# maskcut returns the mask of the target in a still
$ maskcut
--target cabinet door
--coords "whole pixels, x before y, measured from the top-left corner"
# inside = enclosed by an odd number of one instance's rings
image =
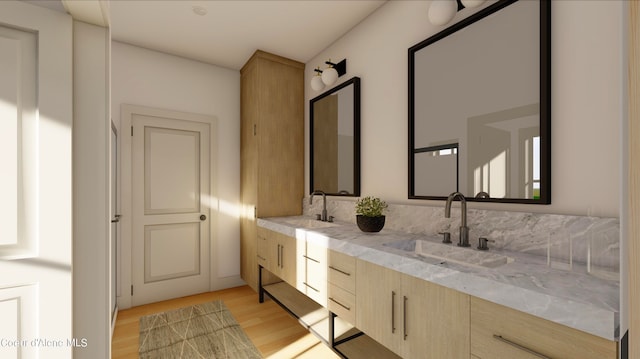
[[[274,233],[279,237],[280,249],[280,277],[292,286],[296,288],[297,276],[297,255],[296,257],[297,249],[297,239],[278,233]]]
[[[356,270],[358,277],[356,284],[356,326],[372,338],[397,354],[402,356],[403,339],[402,328],[402,312],[403,296],[401,290],[401,274],[366,261],[357,259]]]
[[[538,353],[550,358],[577,359],[612,359],[617,358],[617,346],[614,342],[509,308],[473,297],[471,297],[471,352],[480,359],[527,359],[540,358],[532,353]]]
[[[241,77],[241,131],[240,162],[241,166],[240,173],[240,198],[242,203],[250,207],[246,210],[254,215],[258,211],[254,209],[258,202],[257,190],[258,186],[258,160],[257,143],[254,133],[254,125],[259,112],[258,104],[254,99],[258,97],[259,90],[256,66],[246,68]],[[241,254],[240,260],[241,264],[241,277],[246,281],[248,285],[256,291],[258,283],[256,252],[256,219],[252,214],[251,218],[241,217],[241,240],[240,244]]]
[[[309,242],[306,242],[306,248],[300,259],[304,260],[305,268],[303,274],[303,284],[306,288],[305,293],[313,300],[325,307],[327,306],[327,249]]]
[[[279,277],[281,277],[281,245],[279,239],[274,235],[270,231],[269,235],[266,235],[267,251],[267,262],[268,266],[266,267],[270,272]]]
[[[404,274],[402,280],[404,295],[407,298],[403,308],[404,326],[403,330],[406,335],[406,341],[403,358],[437,359],[444,358],[450,359],[469,358],[470,353],[469,344],[469,324],[470,320],[469,295]]]
[[[259,72],[259,93],[253,100],[259,103],[255,132],[258,139],[257,163],[259,176],[258,187],[258,217],[266,217],[301,214],[304,192],[304,65],[290,60],[263,53],[258,60]]]

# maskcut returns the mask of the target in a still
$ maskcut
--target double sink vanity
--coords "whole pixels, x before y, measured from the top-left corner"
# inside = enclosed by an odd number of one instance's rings
[[[354,223],[353,200],[333,200],[327,215],[326,194],[337,198],[360,197],[360,78],[354,77],[309,101],[309,195],[323,194],[323,209],[303,203],[303,216],[278,216],[260,204],[256,213],[256,237],[246,235],[245,277],[251,279],[255,246],[260,302],[267,293],[345,358],[358,358],[517,359],[521,358],[610,359],[618,358],[620,225],[618,219],[470,209],[467,223],[466,201],[546,205],[551,203],[551,41],[551,1],[501,0],[493,3],[409,48],[408,200],[447,200],[445,207],[389,205],[385,229],[377,233],[362,233]],[[461,211],[450,219],[453,197],[461,199]],[[476,57],[479,48],[491,49]]]
[[[383,346],[375,351],[377,357],[427,358],[617,358],[618,318],[619,282],[598,278],[577,268],[571,271],[556,269],[549,266],[546,257],[495,248],[479,251],[474,243],[469,249],[442,243],[442,237],[385,229],[378,233],[363,233],[353,223],[320,221],[308,216],[258,218],[257,252],[260,275],[261,299],[266,292],[286,308],[303,297],[317,305],[316,309],[293,313],[309,324],[309,328],[321,319],[303,319],[318,309],[330,314],[322,330],[325,341],[345,357],[364,357],[357,349],[340,349],[342,343],[361,341],[363,347]],[[274,287],[288,287],[288,294],[281,295]],[[341,333],[347,340],[336,339]]]

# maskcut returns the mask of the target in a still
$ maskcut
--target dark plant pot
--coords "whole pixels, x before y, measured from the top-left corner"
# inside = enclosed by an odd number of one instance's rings
[[[374,217],[369,217],[361,215],[357,215],[357,224],[360,229],[364,232],[378,232],[383,229],[385,222],[385,215]]]

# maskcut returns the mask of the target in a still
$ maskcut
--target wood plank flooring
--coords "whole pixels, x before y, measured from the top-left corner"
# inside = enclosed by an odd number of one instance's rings
[[[273,359],[280,358],[286,359],[293,358],[341,358],[298,323],[299,322],[273,301],[265,299],[265,303],[259,304],[257,293],[247,286],[234,288],[155,303],[120,311],[118,315],[112,341],[112,358],[138,358],[139,328],[139,319],[143,316],[215,300],[222,300],[231,312],[240,325],[265,358]]]

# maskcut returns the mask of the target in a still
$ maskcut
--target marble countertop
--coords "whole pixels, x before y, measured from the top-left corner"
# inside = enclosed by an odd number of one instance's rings
[[[547,265],[547,258],[523,253],[490,249],[490,253],[509,257],[510,262],[494,268],[467,265],[425,257],[400,249],[404,242],[408,243],[412,240],[424,240],[438,244],[440,239],[385,229],[377,233],[366,233],[359,230],[355,224],[338,222],[332,224],[316,223],[309,216],[259,218],[256,225],[293,237],[302,238],[330,249],[364,260],[471,295],[611,340],[619,340],[619,282],[597,278],[587,273],[586,268],[574,264],[571,271],[552,268]],[[451,238],[455,243],[458,238]]]

